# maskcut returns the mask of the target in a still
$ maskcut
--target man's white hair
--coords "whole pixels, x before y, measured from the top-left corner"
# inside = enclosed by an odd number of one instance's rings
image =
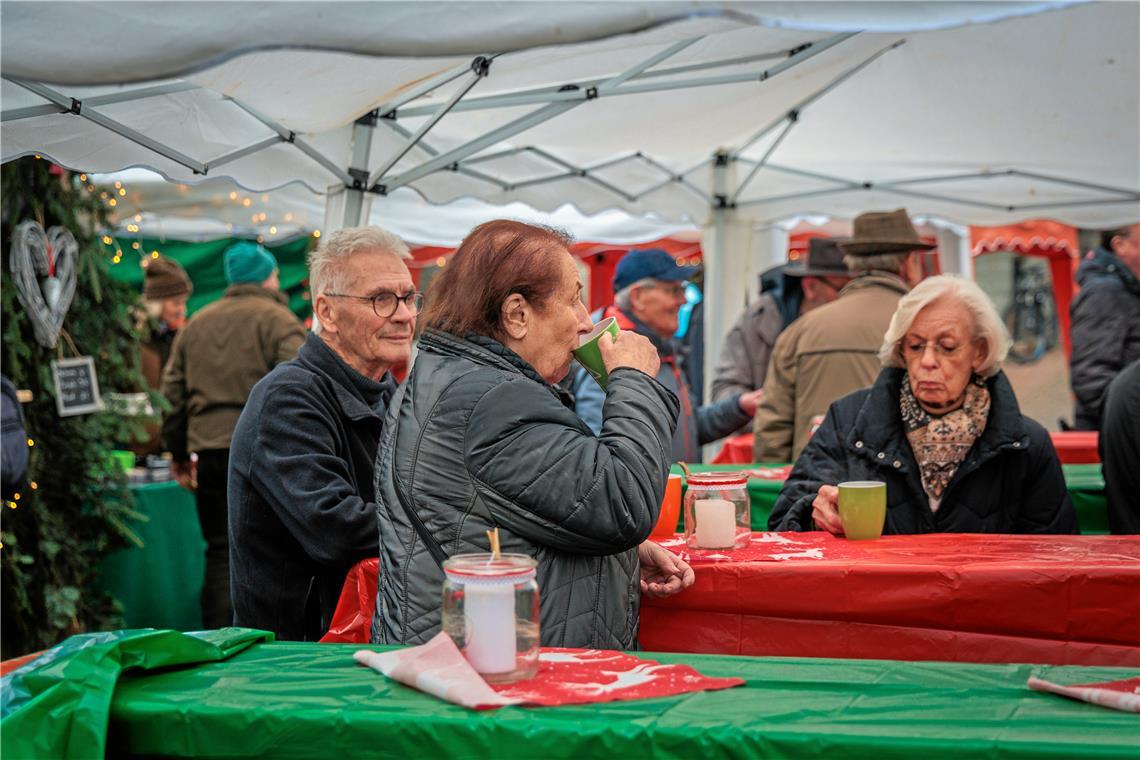
[[[345,293],[352,286],[344,261],[357,252],[380,250],[406,260],[412,258],[408,246],[395,234],[376,226],[363,226],[338,230],[328,235],[317,248],[310,252],[308,257],[309,279],[312,302],[315,308],[317,296],[326,293]],[[320,332],[319,320],[313,319],[313,332]]]
[[[632,307],[631,300],[632,291],[636,288],[655,285],[658,281],[653,278],[644,278],[629,285],[615,293],[614,298],[614,302],[617,307],[624,312],[629,313]]]
[[[985,341],[986,350],[978,373],[983,377],[990,377],[999,371],[1011,345],[1010,336],[992,301],[975,282],[958,276],[940,275],[927,278],[901,298],[889,325],[879,352],[880,361],[884,367],[906,367],[900,351],[901,343],[918,315],[925,307],[942,300],[955,301],[964,305],[971,318],[970,328],[973,339]]]

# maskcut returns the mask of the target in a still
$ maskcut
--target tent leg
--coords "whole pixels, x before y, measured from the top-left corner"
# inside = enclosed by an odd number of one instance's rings
[[[752,286],[751,237],[751,226],[739,220],[734,209],[728,200],[733,181],[733,163],[727,153],[718,151],[713,160],[713,202],[710,222],[703,231],[702,246],[704,252],[704,401],[712,401],[711,388],[713,373],[725,336],[746,305],[748,292]],[[712,457],[719,444],[705,448],[705,459]]]

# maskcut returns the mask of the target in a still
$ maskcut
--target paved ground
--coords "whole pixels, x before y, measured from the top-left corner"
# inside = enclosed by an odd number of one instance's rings
[[[1014,389],[1023,413],[1037,421],[1049,430],[1059,430],[1058,418],[1062,417],[1071,423],[1073,418],[1073,406],[1069,381],[1067,360],[1062,349],[1059,347],[1048,352],[1038,361],[1028,364],[1005,363],[1004,369]]]

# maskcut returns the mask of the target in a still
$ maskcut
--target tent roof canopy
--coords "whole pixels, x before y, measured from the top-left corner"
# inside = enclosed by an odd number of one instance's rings
[[[3,159],[39,152],[73,168],[101,172],[146,165],[177,181],[222,174],[259,193],[297,181],[314,191],[364,189],[381,196],[409,187],[434,204],[468,197],[551,210],[569,202],[586,214],[612,208],[701,223],[718,204],[762,223],[805,212],[850,217],[868,208],[898,207],[963,223],[996,224],[1046,215],[1082,227],[1108,226],[1140,219],[1140,69],[1135,42],[1140,6],[1135,3],[636,3],[378,3],[234,3],[222,15],[205,3],[5,3],[3,29]],[[117,37],[129,20],[133,40],[106,53],[92,53],[85,40]],[[719,198],[710,192],[715,161],[729,164],[735,179]]]

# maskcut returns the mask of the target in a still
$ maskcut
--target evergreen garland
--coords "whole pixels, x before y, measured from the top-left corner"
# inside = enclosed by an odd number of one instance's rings
[[[96,585],[101,561],[109,552],[138,542],[128,523],[137,518],[123,472],[111,462],[110,451],[143,435],[142,423],[107,412],[60,418],[57,414],[50,360],[69,356],[72,342],[80,353],[93,356],[101,393],[134,391],[146,388],[140,369],[136,315],[140,307],[139,296],[129,285],[108,278],[106,258],[94,233],[106,221],[103,203],[76,175],[31,156],[2,166],[2,270],[0,274],[2,370],[18,388],[31,390],[34,399],[23,406],[31,448],[27,487],[0,508],[0,593],[3,658],[49,647],[72,633],[121,627],[118,604]],[[71,231],[79,245],[76,293],[56,349],[46,349],[35,341],[30,323],[19,302],[9,267],[11,233],[15,226],[26,219],[37,219],[44,228],[59,224]]]

